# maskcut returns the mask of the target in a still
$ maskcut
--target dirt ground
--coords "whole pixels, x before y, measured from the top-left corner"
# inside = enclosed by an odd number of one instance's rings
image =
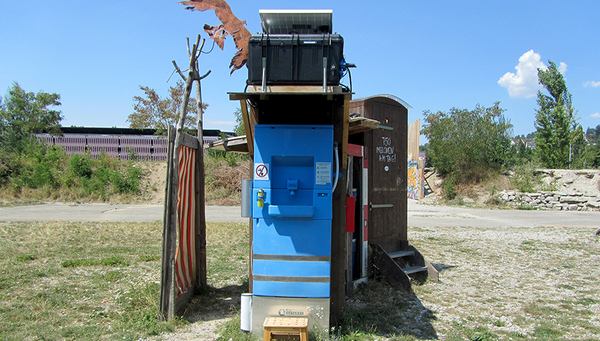
[[[145,171],[144,179],[143,182],[148,201],[146,202],[151,205],[160,205],[164,203],[166,177],[167,163],[165,162],[139,162]]]

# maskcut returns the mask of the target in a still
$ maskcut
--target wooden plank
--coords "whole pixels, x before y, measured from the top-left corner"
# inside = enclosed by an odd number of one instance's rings
[[[199,143],[197,137],[189,135],[185,133],[182,133],[181,136],[181,144],[182,146],[186,146],[194,149],[198,149],[200,144]]]
[[[427,268],[428,274],[428,278],[433,281],[438,282],[439,282],[439,273],[437,269],[428,261],[427,260],[425,261]]]
[[[331,258],[330,309],[330,326],[339,325],[343,316],[345,310],[346,286],[345,288],[346,273],[347,241],[346,224],[345,220],[346,216],[346,181],[338,181],[338,185],[332,196],[333,204]],[[340,101],[336,103],[333,111],[334,135],[334,141],[341,145],[343,141],[343,130],[344,110],[343,106],[344,102]],[[346,168],[340,167],[340,172],[346,175]]]
[[[248,140],[253,142],[253,128],[251,128],[251,126],[249,114],[246,100],[240,100],[242,118],[243,118],[244,129],[245,131],[245,136],[248,136],[249,138]],[[248,144],[247,142],[247,148],[246,146],[247,152],[251,155],[253,155],[253,144]]]
[[[414,161],[419,161],[420,127],[420,118],[409,125],[408,134],[408,138],[407,159]]]
[[[353,117],[349,119],[349,125],[348,129],[349,131],[349,135],[352,135],[364,132],[370,130],[379,128],[380,122],[376,120],[363,117]]]
[[[205,183],[204,160],[203,139],[203,113],[201,87],[200,79],[195,79],[197,101],[196,102],[197,119],[196,120],[198,148],[196,150],[195,185],[196,206],[195,208],[196,220],[195,250],[196,268],[196,276],[194,284],[194,288],[196,292],[203,292],[207,287],[207,265],[206,234],[205,203]]]
[[[170,286],[169,296],[168,315],[168,320],[175,318],[175,284],[175,261],[177,242],[177,189],[179,177],[178,172],[179,163],[178,152],[179,145],[180,140],[177,139],[177,133],[174,134],[173,150],[171,154],[172,160],[171,164],[170,177],[171,181],[170,186],[169,213],[169,217],[168,217],[170,229],[169,233],[170,237],[169,253],[170,277],[169,287]]]
[[[238,136],[232,138],[222,139],[212,142],[204,148],[207,149],[220,150],[228,152],[233,152],[244,153],[249,154],[249,150],[250,146],[247,142],[246,135]]]
[[[342,161],[343,159],[342,168],[347,170],[347,165],[348,143],[348,139],[349,113],[350,107],[349,103],[349,99],[344,99],[342,127],[343,131],[342,142]]]
[[[246,135],[248,143],[253,145],[254,141],[255,131],[254,132],[255,126],[259,123],[258,120],[258,110],[255,106],[251,106],[250,109],[249,113],[250,125],[250,132],[252,133]],[[253,156],[253,153],[249,154]],[[253,146],[252,149],[253,151]]]
[[[172,263],[174,259],[174,254],[171,245],[171,229],[174,228],[170,225],[171,207],[171,201],[173,158],[173,152],[175,133],[175,128],[171,126],[168,128],[167,171],[165,189],[165,198],[163,222],[162,256],[161,263],[161,286],[159,308],[159,320],[166,320],[169,315],[170,293],[173,289],[172,284]]]

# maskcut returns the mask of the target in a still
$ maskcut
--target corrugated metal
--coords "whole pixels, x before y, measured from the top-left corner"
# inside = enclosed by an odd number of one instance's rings
[[[88,149],[90,153],[90,158],[98,158],[103,152],[107,155],[113,157],[118,157],[119,153],[119,137],[114,135],[86,135]]]
[[[66,154],[70,156],[74,154],[85,154],[86,144],[86,139],[85,135],[71,134],[66,134],[62,137],[56,137],[54,140],[56,146],[60,146],[65,150]]]
[[[152,156],[152,136],[145,136],[122,135],[120,138],[120,156],[119,154],[121,160],[130,160],[132,152],[133,152],[138,160],[150,160]]]

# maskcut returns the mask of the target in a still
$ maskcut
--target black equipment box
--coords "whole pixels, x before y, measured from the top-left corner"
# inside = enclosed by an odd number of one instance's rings
[[[264,79],[265,85],[323,85],[325,80],[326,85],[339,85],[341,76],[341,63],[343,59],[343,38],[338,34],[261,34],[252,36],[249,41],[249,58],[247,63],[248,71],[248,84],[255,85],[262,85]]]

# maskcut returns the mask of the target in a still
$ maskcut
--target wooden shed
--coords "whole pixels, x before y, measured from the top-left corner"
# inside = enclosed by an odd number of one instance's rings
[[[378,263],[381,274],[391,282],[402,284],[406,288],[410,288],[410,275],[422,276],[435,269],[427,264],[422,255],[408,242],[407,233],[407,155],[408,111],[411,107],[407,103],[395,96],[389,95],[379,95],[357,99],[350,102],[349,113],[351,119],[364,118],[379,121],[378,127],[358,134],[349,135],[349,151],[352,173],[349,177],[349,194],[355,192],[359,215],[355,214],[354,231],[348,242],[348,268],[352,270],[347,279],[347,288],[354,281],[365,278],[368,250],[368,246],[372,248],[374,262]]]

